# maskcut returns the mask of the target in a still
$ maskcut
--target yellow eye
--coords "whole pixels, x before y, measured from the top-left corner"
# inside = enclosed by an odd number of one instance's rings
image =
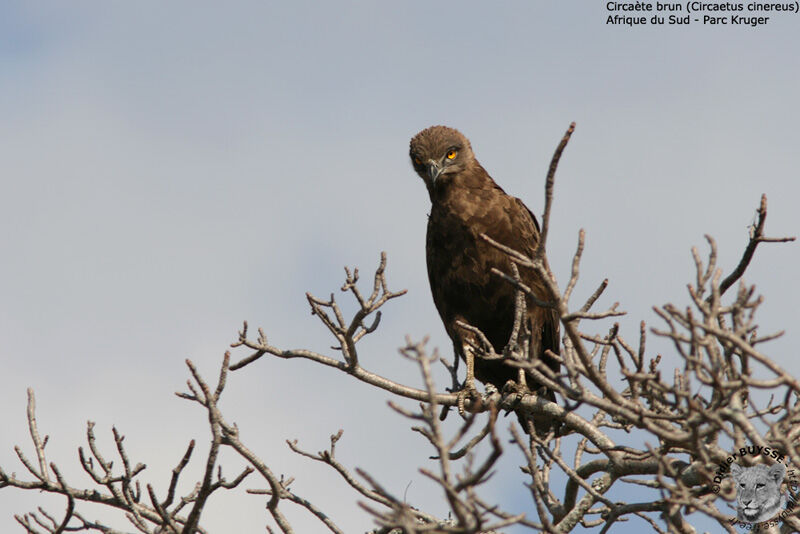
[[[455,158],[457,154],[457,151],[454,149],[452,149],[447,152],[446,157],[451,160]]]
[[[422,164],[421,160],[417,157],[416,156],[413,160],[415,164],[416,165],[418,166]]]

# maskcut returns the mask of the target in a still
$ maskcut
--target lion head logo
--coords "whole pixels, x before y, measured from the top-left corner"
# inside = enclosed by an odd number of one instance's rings
[[[785,498],[779,490],[786,473],[786,467],[782,464],[778,463],[768,467],[762,464],[744,468],[734,463],[731,466],[731,473],[737,489],[737,511],[739,520],[750,523],[756,523],[770,519],[779,513],[785,504]]]

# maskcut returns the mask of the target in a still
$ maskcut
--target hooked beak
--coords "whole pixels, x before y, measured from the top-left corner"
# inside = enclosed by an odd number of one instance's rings
[[[426,166],[428,175],[430,179],[432,184],[436,182],[437,179],[440,175],[442,171],[442,167],[441,167],[440,163],[433,160],[429,160]]]

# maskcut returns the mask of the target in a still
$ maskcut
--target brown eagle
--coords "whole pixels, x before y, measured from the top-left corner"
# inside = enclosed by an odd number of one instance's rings
[[[456,352],[467,364],[467,376],[462,394],[475,391],[474,378],[502,390],[508,381],[517,379],[520,371],[501,360],[476,359],[468,342],[473,334],[456,325],[458,320],[481,330],[497,353],[501,355],[511,336],[515,316],[516,288],[490,271],[494,267],[511,274],[512,266],[508,257],[481,238],[481,234],[531,257],[539,239],[539,227],[535,217],[520,199],[506,194],[475,158],[469,140],[457,130],[443,126],[433,126],[418,133],[410,142],[410,157],[415,170],[425,183],[432,203],[427,230],[426,251],[429,280],[435,304]],[[545,354],[546,349],[559,354],[559,319],[556,310],[537,306],[527,297],[523,319],[530,333],[529,359],[540,358],[556,373],[560,364]],[[520,278],[540,300],[546,300],[543,282],[534,270],[520,266]],[[539,386],[532,377],[526,376],[528,387],[535,389]],[[537,432],[550,425],[536,419]],[[555,400],[553,392],[548,390],[543,395],[551,401]]]

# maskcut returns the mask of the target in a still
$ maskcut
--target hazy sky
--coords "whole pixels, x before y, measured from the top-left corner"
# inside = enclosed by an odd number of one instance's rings
[[[571,120],[578,126],[559,169],[548,256],[560,282],[566,281],[579,227],[588,233],[578,303],[606,276],[611,283],[600,305],[619,301],[629,315],[621,324],[628,338],[635,338],[639,319],[659,327],[652,305],[690,303],[685,284],[694,280],[690,246],[704,247],[705,232],[718,239],[721,265],[728,272],[740,257],[761,193],[769,195],[768,235],[798,234],[800,67],[797,15],[774,16],[764,27],[608,27],[604,1],[540,2],[228,2],[224,7],[207,2],[4,2],[0,8],[0,263],[0,466],[23,475],[12,445],[32,454],[25,418],[25,388],[36,389],[40,432],[51,435],[48,450],[73,485],[89,485],[76,460],[88,420],[96,421],[100,444],[112,457],[111,425],[123,432],[132,459],[149,465],[142,478],[164,491],[172,469],[192,437],[200,444],[190,474],[199,474],[210,437],[204,411],[172,394],[185,388],[187,356],[211,380],[243,320],[264,328],[274,345],[330,352],[327,332],[309,312],[304,292],[325,296],[342,285],[344,265],[359,266],[366,282],[385,249],[390,286],[410,293],[385,307],[383,326],[361,348],[362,365],[403,383],[419,385],[418,370],[396,353],[406,334],[451,352],[430,296],[423,257],[428,195],[407,161],[408,139],[429,124],[448,124],[467,134],[481,163],[503,187],[541,214],[544,175],[553,149]],[[442,495],[415,470],[431,463],[421,437],[385,405],[390,396],[331,370],[304,362],[265,359],[231,376],[222,403],[224,414],[242,428],[242,437],[276,472],[297,477],[293,489],[321,506],[347,532],[363,532],[371,526],[352,492],[328,469],[292,455],[283,440],[296,437],[311,452],[326,447],[330,433],[346,430],[336,450],[343,464],[364,468],[398,495],[437,514],[446,510]],[[798,244],[762,246],[746,277],[767,299],[759,314],[765,331],[788,330],[785,337],[763,348],[771,357],[797,374]],[[212,499],[203,524],[212,532],[264,532],[263,499],[238,493]],[[0,494],[0,532],[22,532],[12,517],[41,505],[60,515],[65,501],[7,489]],[[492,494],[532,511],[517,465],[523,460],[512,452],[504,460],[509,475],[492,480]],[[289,503],[282,505],[298,532],[321,532],[321,526]],[[226,452],[222,462],[231,477],[243,464]],[[644,524],[631,522],[617,531],[639,531]],[[665,368],[678,363],[665,348]]]

